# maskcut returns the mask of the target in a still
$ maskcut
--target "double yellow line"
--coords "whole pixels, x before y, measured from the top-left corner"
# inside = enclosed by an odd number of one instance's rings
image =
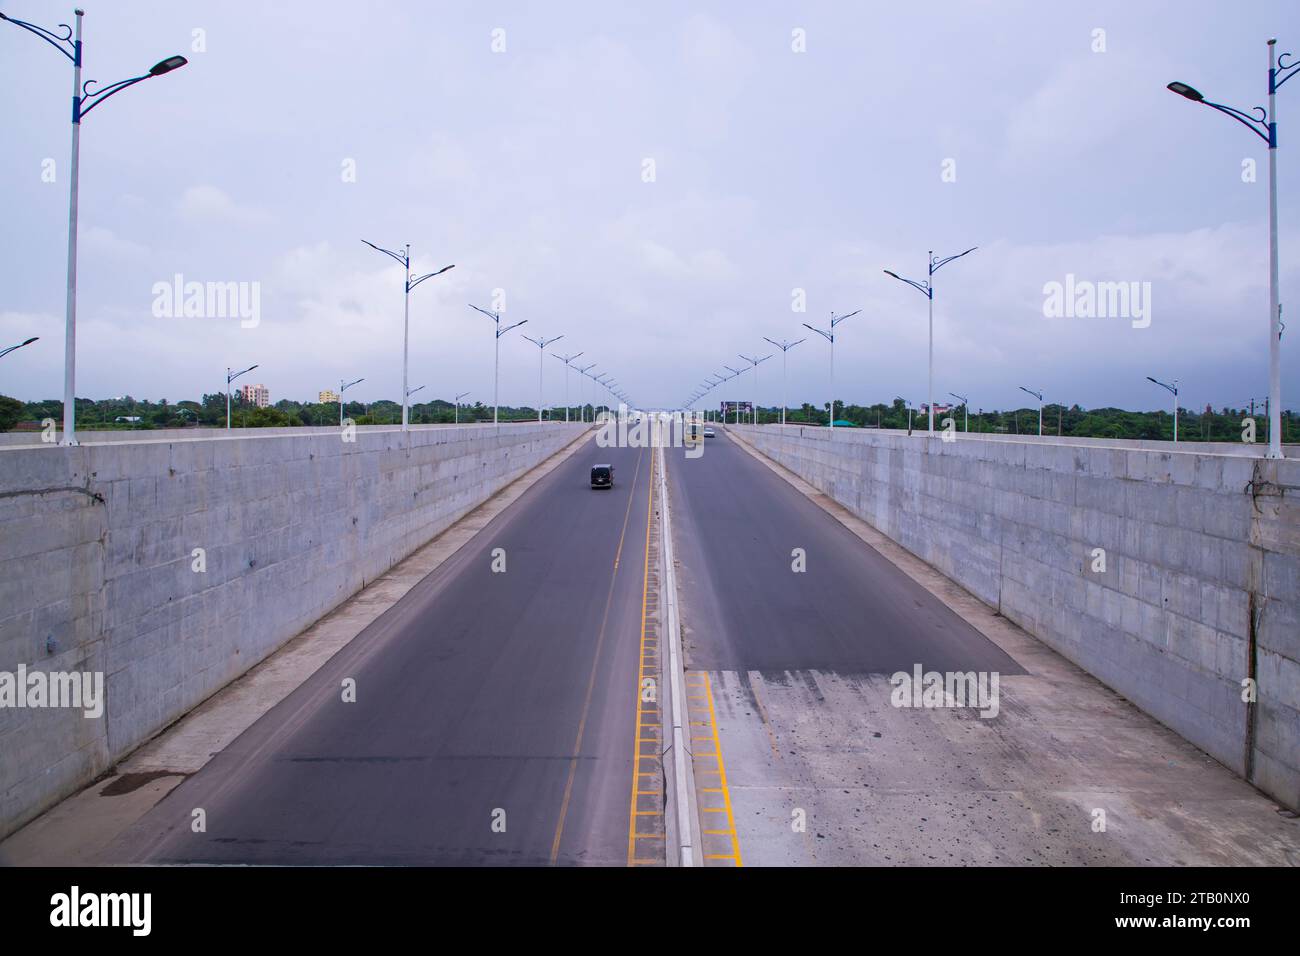
[[[655,487],[655,460],[652,453],[647,507],[636,703],[627,861],[629,866],[644,864],[656,865],[664,862],[662,822],[663,812],[661,721],[659,707],[659,634],[649,632],[649,583],[651,524]],[[650,857],[638,856],[638,846],[647,844],[655,848]],[[653,701],[645,701],[645,683],[651,681],[655,692]],[[648,829],[641,829],[640,823],[648,824]],[[649,806],[641,805],[644,798]]]

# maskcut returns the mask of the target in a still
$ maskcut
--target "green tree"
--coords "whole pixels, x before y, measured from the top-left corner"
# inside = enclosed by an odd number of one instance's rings
[[[18,400],[7,396],[0,395],[0,432],[10,430],[23,418],[24,404]]]

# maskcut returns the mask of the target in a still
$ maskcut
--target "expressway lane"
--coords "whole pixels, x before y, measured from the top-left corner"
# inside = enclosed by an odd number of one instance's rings
[[[292,693],[123,835],[106,855],[106,862],[310,864],[624,864],[628,863],[641,633],[645,595],[652,462],[648,449],[597,449],[594,438],[528,491]],[[591,491],[588,471],[595,460],[615,464],[615,488]],[[203,809],[207,832],[191,832],[194,809]],[[342,700],[344,680],[355,679],[355,703]]]
[[[924,864],[909,827],[942,831],[934,820],[951,809],[932,806],[921,812],[908,800],[914,793],[952,788],[948,775],[970,776],[951,755],[949,742],[962,743],[945,715],[891,707],[889,675],[921,665],[923,671],[1025,673],[1016,661],[928,591],[719,429],[698,459],[674,452],[667,456],[692,748],[705,865],[878,864],[905,859]],[[966,710],[961,732],[984,722]]]
[[[671,454],[668,470],[674,521],[676,556],[682,567],[678,582],[686,622],[688,664],[692,669],[772,672],[814,670],[856,674],[889,674],[922,663],[926,670],[1021,671],[1011,658],[846,528],[757,461],[720,428],[697,459]],[[794,572],[795,548],[803,551],[806,572]]]

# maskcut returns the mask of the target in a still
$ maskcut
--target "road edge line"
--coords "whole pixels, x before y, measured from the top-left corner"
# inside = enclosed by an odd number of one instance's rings
[[[664,627],[669,645],[669,688],[671,708],[673,765],[673,788],[665,788],[665,800],[674,805],[665,807],[665,818],[674,822],[678,853],[675,865],[689,867],[700,865],[694,835],[699,826],[692,766],[688,756],[683,708],[685,697],[684,672],[671,532],[671,522],[667,480],[666,456],[662,445],[656,449],[659,465],[661,541],[660,545],[661,577],[661,603],[664,613]]]

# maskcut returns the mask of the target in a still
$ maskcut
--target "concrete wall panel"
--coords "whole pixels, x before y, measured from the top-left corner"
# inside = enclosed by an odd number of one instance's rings
[[[278,429],[215,435],[118,433],[102,444],[89,432],[70,449],[26,440],[0,443],[0,671],[101,671],[105,676],[107,710],[101,719],[86,719],[79,710],[0,707],[0,837],[100,774],[514,480],[578,436],[581,424],[416,427],[410,431],[358,428],[355,443],[342,442],[338,429]],[[206,572],[192,571],[194,548],[206,550]]]

